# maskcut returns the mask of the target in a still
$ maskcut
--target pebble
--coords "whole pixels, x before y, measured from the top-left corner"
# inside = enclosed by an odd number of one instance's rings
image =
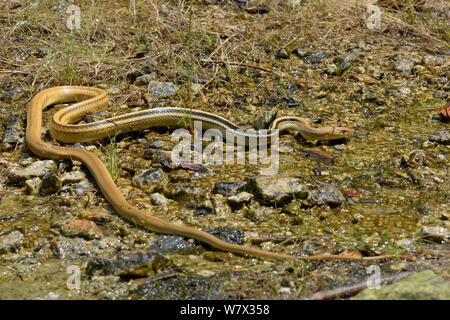
[[[75,259],[79,258],[83,256],[90,256],[95,254],[98,249],[94,246],[90,245],[90,246],[87,245],[85,240],[81,238],[72,238],[60,237],[57,239],[52,240],[51,244],[51,248],[56,258],[63,259]]]
[[[164,207],[168,207],[167,206],[170,200],[168,199],[163,195],[159,193],[152,193],[149,198],[151,203],[157,205]]]
[[[61,228],[61,230],[64,235],[68,237],[80,237],[84,238],[88,240],[97,239],[103,238],[103,234],[101,230],[97,226],[94,222],[86,220],[74,220],[67,221]]]
[[[276,54],[276,58],[279,59],[288,59],[290,56],[286,49],[282,48],[278,50]]]
[[[259,130],[260,129],[267,129],[270,127],[269,126],[276,117],[277,115],[277,111],[275,110],[271,110],[273,111],[265,111],[261,114],[255,119],[255,128]]]
[[[174,84],[170,82],[164,82],[150,81],[148,84],[148,92],[149,92],[159,97],[167,97],[175,95],[178,91],[179,87]]]
[[[306,185],[302,184],[299,179],[295,178],[275,175],[273,176],[261,176],[251,177],[248,181],[247,191],[252,193],[259,202],[264,205],[274,205],[281,206],[291,201],[294,196],[298,199],[303,199],[307,198],[309,191]]]
[[[430,137],[430,141],[436,142],[445,145],[450,144],[450,130],[446,129],[444,129],[442,130],[437,131]]]
[[[155,79],[156,75],[156,73],[151,73],[149,74],[145,74],[136,78],[134,83],[137,85],[143,85],[147,84],[154,79]]]
[[[310,202],[315,205],[322,205],[326,204],[331,205],[339,205],[345,202],[345,198],[343,194],[340,190],[333,186],[329,185],[326,185],[313,190],[309,194],[309,198]]]
[[[34,177],[42,177],[47,174],[52,172],[56,172],[57,168],[56,162],[53,160],[40,160],[42,161],[37,161],[32,164],[24,169],[13,169],[8,172],[8,179],[9,183],[17,185],[17,184],[21,184],[25,182],[25,181]]]
[[[434,226],[430,227],[428,226],[424,226],[421,230],[422,235],[423,239],[430,240],[439,243],[448,243],[450,238],[450,230],[444,227]]]
[[[158,168],[153,168],[142,171],[133,177],[132,184],[136,187],[140,188],[148,193],[158,192],[164,189],[168,184],[169,180],[167,175],[162,169]]]
[[[213,193],[218,194],[220,194],[224,196],[228,196],[234,194],[235,194],[243,190],[246,184],[246,182],[240,181],[236,182],[219,182],[215,184],[213,189]]]
[[[0,254],[9,252],[13,251],[14,252],[18,250],[22,245],[24,242],[24,236],[21,232],[17,231],[12,231],[8,233],[1,236],[0,237]]]
[[[69,172],[66,172],[62,174],[60,178],[62,183],[62,185],[66,185],[66,184],[79,182],[86,178],[85,174],[81,171],[73,171]]]
[[[233,208],[237,208],[241,207],[245,204],[251,203],[250,202],[253,197],[253,195],[247,192],[242,192],[235,195],[229,196],[228,199],[228,204]]]
[[[25,185],[29,194],[32,195],[36,195],[39,193],[42,182],[40,178],[38,177],[34,177],[36,178],[29,179],[25,181]]]
[[[105,258],[99,257],[92,257],[88,262],[86,269],[86,274],[93,276],[106,275],[112,275],[124,277],[147,277],[170,265],[170,261],[158,252],[152,251],[124,251]]]
[[[49,172],[42,177],[42,181],[40,189],[40,193],[43,195],[49,195],[54,194],[61,190],[62,186],[62,182],[58,175],[56,173],[50,172]]]
[[[411,73],[412,69],[414,66],[414,62],[410,59],[399,59],[394,63],[394,67],[393,67],[395,71],[406,73]]]
[[[21,139],[20,133],[15,129],[8,129],[3,132],[2,144],[3,143],[14,143],[12,144],[18,143]]]
[[[26,91],[25,89],[20,89],[16,90],[3,92],[4,93],[0,94],[0,101],[7,102],[16,101],[20,99],[25,95]]]

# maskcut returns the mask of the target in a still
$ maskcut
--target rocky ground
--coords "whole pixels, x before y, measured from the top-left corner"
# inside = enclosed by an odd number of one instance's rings
[[[448,299],[450,183],[448,114],[450,66],[449,27],[450,8],[446,1],[432,1],[415,9],[382,7],[380,29],[369,29],[367,6],[353,2],[311,1],[267,1],[246,9],[240,1],[201,1],[191,4],[176,1],[136,3],[135,11],[128,1],[92,8],[90,2],[78,2],[81,16],[80,29],[68,29],[69,1],[15,1],[1,4],[0,83],[0,299],[62,299],[69,298],[112,299],[296,299],[362,282],[376,270],[384,278],[410,272],[412,277],[381,288],[376,298],[369,289],[354,298],[368,299]],[[260,165],[246,164],[191,166],[172,161],[170,155],[177,142],[170,140],[174,128],[158,128],[116,136],[99,142],[74,145],[94,153],[104,161],[126,199],[134,205],[174,224],[194,226],[228,241],[294,255],[333,254],[372,256],[386,254],[414,256],[415,262],[398,259],[374,262],[376,269],[363,262],[310,262],[266,261],[217,251],[190,239],[151,233],[120,218],[106,201],[89,172],[77,161],[40,159],[29,151],[24,140],[27,104],[37,92],[56,85],[84,85],[104,88],[110,96],[110,109],[87,116],[83,121],[90,122],[124,113],[156,107],[171,106],[200,109],[218,114],[245,128],[266,128],[277,115],[302,115],[315,126],[334,125],[354,128],[353,136],[345,140],[311,143],[299,136],[283,135],[280,142],[280,168],[275,176],[262,176]],[[56,106],[44,114],[45,125],[53,113],[63,106]],[[47,128],[43,133],[46,140],[56,144]]]

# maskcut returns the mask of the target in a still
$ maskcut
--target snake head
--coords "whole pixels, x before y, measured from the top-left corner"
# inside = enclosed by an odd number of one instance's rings
[[[330,140],[346,138],[352,135],[353,134],[353,130],[349,128],[345,127],[324,127],[323,130],[324,134],[320,137],[320,140]]]

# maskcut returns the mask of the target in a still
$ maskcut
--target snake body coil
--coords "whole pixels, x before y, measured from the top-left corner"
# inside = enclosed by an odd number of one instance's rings
[[[70,143],[88,141],[99,139],[121,132],[133,131],[154,126],[179,126],[180,120],[185,116],[179,108],[159,108],[127,114],[101,121],[92,123],[76,125],[70,124],[81,119],[87,114],[104,108],[108,102],[107,94],[103,90],[90,87],[60,86],[47,89],[40,92],[33,98],[29,105],[27,119],[26,141],[30,150],[37,155],[44,158],[61,159],[71,159],[80,161],[89,169],[106,199],[123,218],[147,229],[159,233],[177,235],[195,239],[208,244],[220,250],[246,255],[257,256],[266,258],[289,259],[296,258],[295,256],[267,251],[241,245],[232,244],[221,240],[205,232],[189,227],[176,225],[160,219],[134,207],[127,202],[114,182],[102,161],[95,155],[87,151],[71,147],[54,146],[41,140],[42,118],[42,111],[47,107],[57,103],[78,102],[55,113],[51,125],[52,132],[59,141]],[[295,117],[283,117],[276,119],[270,130],[254,133],[267,135],[278,134],[278,130],[293,129],[297,130],[309,140],[320,140],[346,137],[352,133],[351,129],[340,127],[311,128],[304,119]],[[238,135],[245,134],[236,125],[225,119],[206,112],[194,110],[190,115],[193,120],[202,121],[205,128],[216,128],[220,130],[231,130]]]

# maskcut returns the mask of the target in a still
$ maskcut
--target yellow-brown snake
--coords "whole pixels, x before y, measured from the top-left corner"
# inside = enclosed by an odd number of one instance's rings
[[[48,106],[58,103],[78,102],[55,113],[51,123],[51,131],[55,138],[61,141],[69,143],[95,140],[114,135],[119,132],[133,131],[154,126],[180,126],[180,121],[185,115],[180,108],[160,108],[130,113],[105,120],[92,123],[75,125],[71,124],[81,119],[87,114],[101,109],[107,106],[108,98],[105,91],[93,87],[63,86],[47,89],[40,92],[33,98],[29,105],[27,117],[26,142],[30,150],[35,154],[43,158],[79,160],[88,168],[105,197],[119,215],[128,220],[151,231],[166,234],[177,235],[195,239],[208,244],[217,249],[234,253],[265,258],[286,259],[331,260],[373,260],[392,256],[383,256],[362,258],[358,257],[345,257],[327,254],[307,257],[298,257],[225,242],[203,231],[189,227],[176,225],[153,216],[149,213],[138,209],[127,202],[114,182],[102,161],[96,156],[88,151],[71,147],[54,146],[41,140],[42,118],[42,111]],[[269,135],[284,129],[296,129],[309,140],[318,140],[331,139],[348,136],[352,133],[351,129],[340,127],[311,128],[304,119],[295,117],[285,117],[276,119],[270,130],[263,133]],[[242,134],[238,127],[224,118],[202,111],[195,110],[189,115],[195,120],[202,121],[205,128],[212,127],[222,130],[234,130],[238,134]]]

